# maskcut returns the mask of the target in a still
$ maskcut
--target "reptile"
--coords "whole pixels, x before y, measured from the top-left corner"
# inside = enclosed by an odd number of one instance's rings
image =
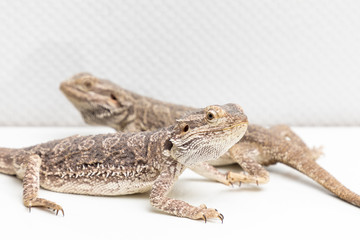
[[[247,118],[240,106],[236,104],[212,105],[186,114],[177,120],[173,125],[153,131],[126,133],[121,132],[86,136],[74,136],[29,147],[18,149],[0,148],[0,172],[7,174],[14,175],[23,180],[23,203],[27,208],[42,207],[52,209],[57,215],[60,210],[64,216],[64,209],[54,202],[38,197],[39,187],[53,191],[76,194],[99,195],[121,195],[145,192],[150,190],[150,203],[157,209],[176,216],[194,219],[202,219],[219,218],[223,221],[224,216],[215,209],[208,208],[203,204],[198,208],[183,201],[172,199],[167,196],[173,184],[186,167],[200,171],[206,171],[208,177],[221,182],[227,185],[232,184],[237,175],[222,174],[205,162],[215,159],[222,155],[245,134],[248,123]]]
[[[309,148],[287,125],[279,125],[267,128],[249,123],[245,136],[227,152],[216,160],[209,162],[214,166],[238,163],[244,171],[239,173],[244,183],[252,183],[261,184],[269,182],[269,174],[264,167],[272,164],[281,163],[291,167],[306,175],[343,200],[356,206],[360,206],[360,196],[348,189],[329,173],[314,161],[322,155],[322,148]],[[88,73],[79,73],[61,83],[60,88],[65,95],[80,112],[87,124],[108,126],[120,131],[143,131],[156,129],[170,125],[185,112],[194,110],[190,107],[164,102],[129,91],[108,80],[98,78]],[[206,171],[202,175],[206,176]]]

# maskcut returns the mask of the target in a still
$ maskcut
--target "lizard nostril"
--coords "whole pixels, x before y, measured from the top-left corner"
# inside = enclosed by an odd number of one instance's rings
[[[117,100],[116,96],[113,94],[111,94],[110,97],[112,100]]]

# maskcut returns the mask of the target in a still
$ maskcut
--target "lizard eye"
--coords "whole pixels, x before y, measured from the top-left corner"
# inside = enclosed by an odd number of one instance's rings
[[[83,84],[87,89],[88,89],[92,88],[92,84],[93,85],[91,81],[89,80],[85,80]]]
[[[206,120],[209,122],[214,122],[216,120],[217,114],[215,111],[211,110],[209,110],[206,114]]]

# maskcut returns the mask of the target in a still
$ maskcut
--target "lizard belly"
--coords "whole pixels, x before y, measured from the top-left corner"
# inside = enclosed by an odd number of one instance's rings
[[[58,177],[55,182],[54,179],[46,178],[40,183],[42,188],[58,192],[89,195],[99,195],[106,196],[125,195],[130,194],[141,193],[146,192],[150,190],[152,186],[154,181],[127,180],[116,180],[112,181],[108,180],[91,179],[91,181],[84,178],[80,178],[76,180],[71,181],[67,181]]]

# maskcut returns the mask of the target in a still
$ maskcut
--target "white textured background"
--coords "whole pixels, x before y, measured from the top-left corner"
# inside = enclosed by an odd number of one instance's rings
[[[243,105],[251,121],[265,125],[283,123],[294,125],[360,125],[360,1],[333,0],[301,1],[286,0],[282,1],[200,0],[165,1],[153,0],[122,1],[116,0],[91,1],[69,0],[33,0],[0,0],[0,125],[83,125],[81,117],[60,92],[57,87],[61,81],[78,72],[86,71],[100,77],[109,79],[128,89],[167,101],[195,106],[203,106],[215,103],[237,102]]]

